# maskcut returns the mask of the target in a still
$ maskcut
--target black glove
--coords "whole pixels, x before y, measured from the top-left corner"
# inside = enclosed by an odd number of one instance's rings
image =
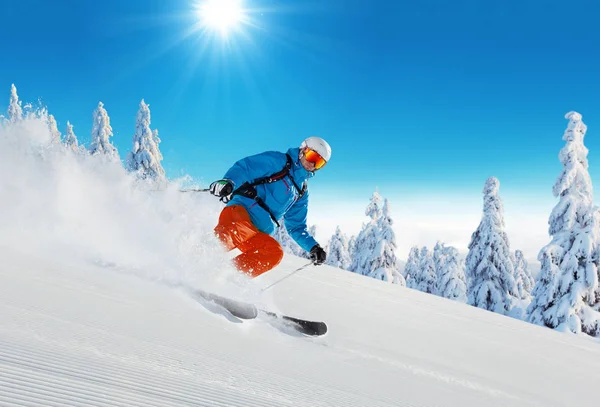
[[[219,197],[224,198],[231,194],[233,191],[233,186],[232,182],[228,180],[222,179],[211,183],[209,189],[210,193],[214,195]]]
[[[321,248],[319,244],[316,244],[310,251],[310,257],[313,262],[313,264],[318,265],[319,265],[325,262],[326,258],[326,252]]]

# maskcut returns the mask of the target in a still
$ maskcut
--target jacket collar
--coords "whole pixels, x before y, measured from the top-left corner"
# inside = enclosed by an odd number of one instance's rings
[[[300,148],[291,148],[286,152],[291,156],[293,163],[292,170],[294,177],[300,179],[305,180],[310,178],[314,176],[314,172],[307,171],[302,165],[299,159]]]

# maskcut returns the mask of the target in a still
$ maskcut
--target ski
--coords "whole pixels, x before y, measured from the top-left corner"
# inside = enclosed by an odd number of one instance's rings
[[[191,292],[193,296],[198,296],[205,300],[213,303],[225,309],[232,315],[241,319],[255,319],[258,315],[258,309],[252,304],[236,300],[201,290],[197,289]]]
[[[311,336],[321,336],[327,333],[328,328],[326,323],[321,321],[312,321],[298,318],[286,315],[277,314],[273,312],[264,310],[260,310],[260,312],[270,317],[280,319],[288,325],[292,326],[295,330],[301,333]]]
[[[237,318],[247,320],[256,318],[261,314],[271,318],[280,320],[297,331],[306,335],[313,336],[320,336],[327,333],[327,324],[321,321],[312,321],[281,314],[258,308],[253,304],[240,301],[201,290],[194,290],[192,294],[221,307]]]

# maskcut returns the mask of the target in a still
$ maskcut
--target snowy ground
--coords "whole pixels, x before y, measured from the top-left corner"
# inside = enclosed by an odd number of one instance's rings
[[[176,187],[166,192],[145,192],[135,189],[118,165],[109,165],[93,158],[78,158],[46,145],[48,138],[41,123],[33,121],[7,129],[0,128],[0,353],[0,406],[464,406],[596,406],[600,345],[589,339],[560,333],[416,291],[384,283],[325,266],[303,270],[260,296],[259,289],[305,263],[302,259],[288,256],[276,270],[252,282],[240,277],[227,264],[228,255],[220,250],[211,233],[220,204],[209,197],[178,193]],[[303,337],[267,320],[237,321],[216,308],[200,304],[185,293],[189,287],[202,287],[260,302],[293,315],[327,321],[330,331],[322,338]]]
[[[207,308],[190,298],[181,290],[96,266],[36,258],[30,251],[4,252],[0,280],[0,405],[16,406],[368,406],[582,406],[595,404],[596,371],[600,361],[600,347],[594,342],[545,329],[415,291],[386,284],[327,267],[305,271],[272,288],[273,296],[280,309],[300,316],[328,321],[330,332],[322,338],[305,338],[267,321],[236,321],[214,308]],[[271,278],[302,264],[302,259],[288,258]]]

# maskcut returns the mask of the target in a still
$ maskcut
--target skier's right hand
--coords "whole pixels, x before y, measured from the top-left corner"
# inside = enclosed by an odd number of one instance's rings
[[[223,198],[229,196],[233,191],[233,185],[231,181],[224,179],[211,183],[209,189],[210,193],[216,196]]]
[[[326,252],[321,247],[318,243],[310,250],[310,257],[313,262],[314,265],[319,265],[324,263],[326,259]]]

